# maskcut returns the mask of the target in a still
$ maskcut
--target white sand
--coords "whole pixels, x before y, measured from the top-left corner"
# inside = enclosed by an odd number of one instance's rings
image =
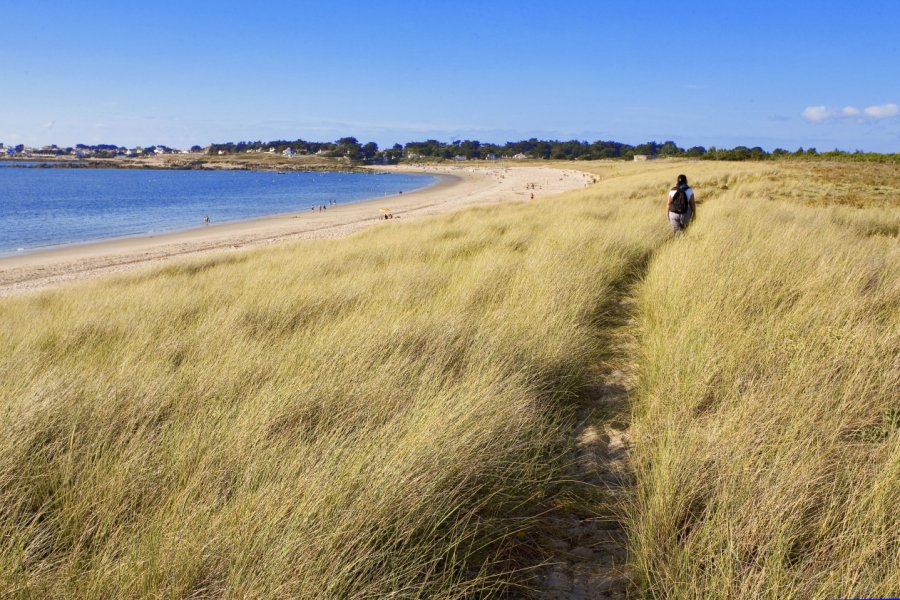
[[[366,227],[395,222],[382,219],[381,208],[389,208],[395,218],[410,220],[453,211],[468,206],[529,199],[533,192],[537,199],[588,185],[592,176],[579,171],[526,166],[467,166],[377,167],[377,171],[425,173],[440,176],[440,183],[421,191],[394,195],[319,211],[300,212],[229,224],[215,225],[174,233],[144,236],[61,247],[0,259],[0,296],[7,296],[73,281],[126,271],[188,256],[196,256],[217,252],[229,252],[288,240],[342,237]]]

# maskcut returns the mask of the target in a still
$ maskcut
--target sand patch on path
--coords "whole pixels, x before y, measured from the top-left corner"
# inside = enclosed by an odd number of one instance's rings
[[[536,166],[430,166],[378,166],[375,171],[431,174],[440,177],[437,184],[420,191],[393,195],[342,206],[330,207],[324,211],[305,211],[158,235],[150,235],[61,247],[0,259],[0,297],[26,292],[75,281],[123,272],[185,257],[193,257],[221,252],[232,252],[291,240],[333,238],[343,237],[367,227],[379,225],[387,226],[397,221],[383,219],[382,208],[389,208],[394,217],[409,220],[450,212],[470,206],[512,201],[536,199],[583,187],[592,182],[591,175],[572,169],[544,168]]]

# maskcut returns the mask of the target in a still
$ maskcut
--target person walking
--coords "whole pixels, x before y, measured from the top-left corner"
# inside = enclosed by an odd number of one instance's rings
[[[667,215],[673,230],[673,234],[683,233],[696,214],[695,194],[693,190],[689,187],[686,175],[680,174],[677,178],[676,186],[669,190],[667,198]]]

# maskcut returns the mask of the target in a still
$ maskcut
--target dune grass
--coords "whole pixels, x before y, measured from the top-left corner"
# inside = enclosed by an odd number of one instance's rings
[[[597,333],[605,297],[666,235],[654,216],[659,194],[622,203],[614,187],[571,194],[553,201],[473,210],[422,223],[389,222],[350,239],[302,244],[193,262],[1,302],[0,310],[0,589],[17,597],[267,597],[485,597],[507,588],[536,508],[545,500],[559,462],[559,431],[569,417],[567,402],[577,394],[598,351]]]
[[[813,165],[815,174],[783,169],[737,186],[703,211],[702,224],[656,254],[640,290],[641,389],[636,402],[634,457],[639,488],[631,514],[633,552],[649,596],[663,598],[822,598],[894,596],[900,589],[900,251],[898,247],[898,181],[879,180],[870,185],[892,186],[893,206],[887,208],[881,195],[872,199],[877,208],[849,209],[861,202],[829,202],[828,197],[849,181],[865,179],[864,167]]]
[[[0,302],[0,596],[78,598],[479,598],[528,593],[520,566],[534,564],[537,515],[555,502],[555,481],[565,474],[565,438],[578,396],[590,381],[612,321],[610,301],[647,269],[637,288],[639,388],[635,401],[634,456],[638,485],[628,514],[634,562],[648,597],[815,597],[885,594],[898,590],[900,446],[898,442],[898,223],[890,172],[818,164],[813,171],[768,163],[656,162],[578,164],[599,182],[587,190],[535,201],[476,209],[417,223],[390,221],[345,240],[309,242],[184,263]],[[701,201],[699,218],[685,238],[669,239],[661,195],[679,171],[688,173]]]

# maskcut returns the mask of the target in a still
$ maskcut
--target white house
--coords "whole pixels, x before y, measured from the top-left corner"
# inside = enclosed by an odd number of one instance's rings
[[[527,156],[523,153],[519,153],[512,156],[512,158],[516,160],[522,160],[527,159]]]
[[[284,156],[289,158],[293,158],[294,154],[294,152],[293,148],[289,147],[282,152]]]

